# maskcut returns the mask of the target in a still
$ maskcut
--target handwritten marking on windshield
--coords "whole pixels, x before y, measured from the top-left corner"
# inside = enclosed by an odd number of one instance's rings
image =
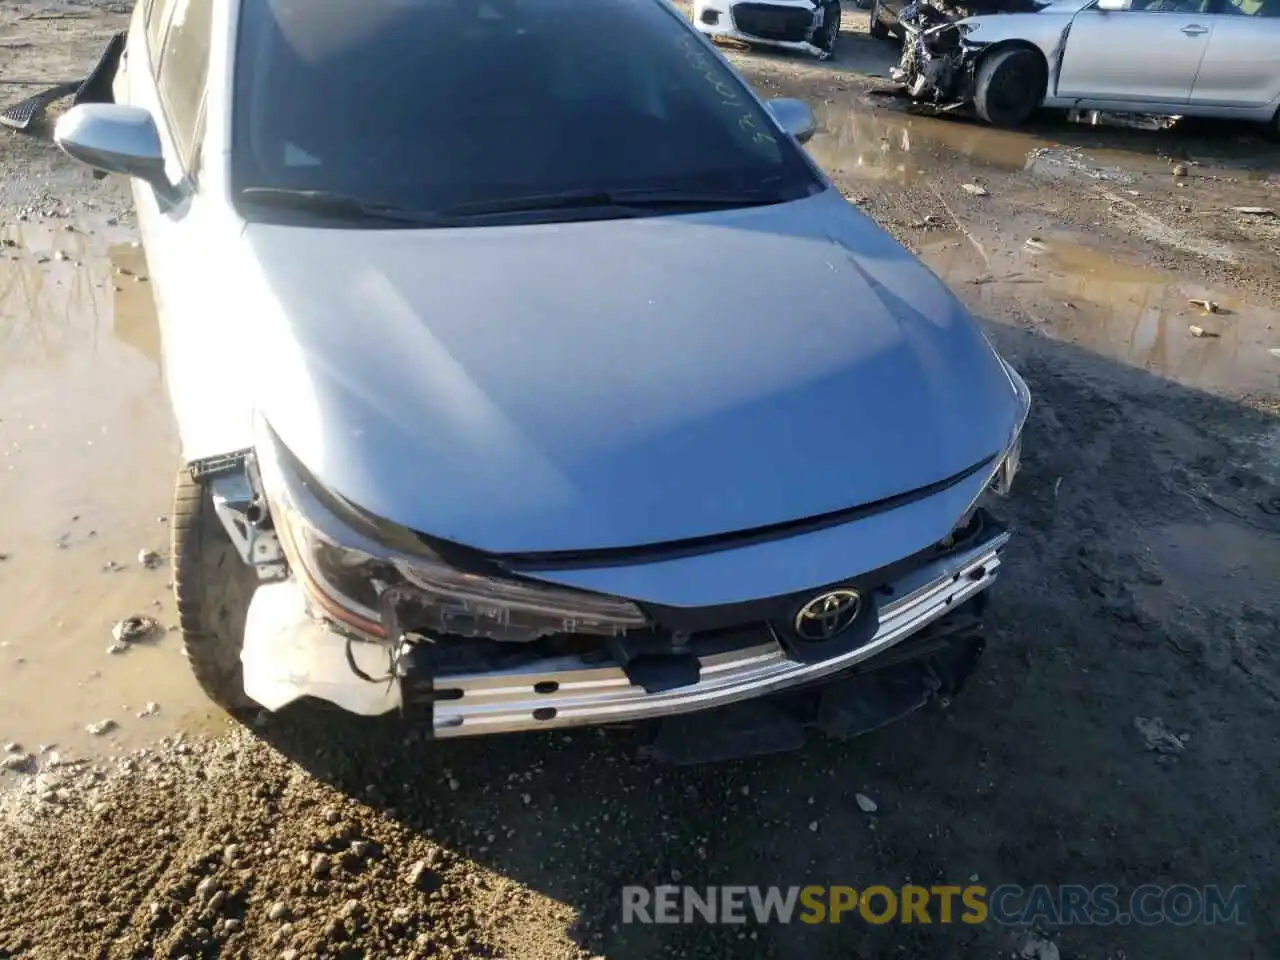
[[[720,97],[722,106],[741,110],[737,122],[740,129],[747,133],[751,134],[753,143],[760,146],[778,146],[773,134],[761,127],[749,105],[744,104],[737,91],[727,83],[710,59],[704,52],[697,49],[697,42],[693,37],[683,36],[677,42],[688,61]]]

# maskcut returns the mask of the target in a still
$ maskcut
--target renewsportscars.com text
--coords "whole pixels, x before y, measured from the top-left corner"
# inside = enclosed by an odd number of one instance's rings
[[[1081,925],[1232,924],[1245,923],[1246,889],[1241,887],[1142,884],[1123,893],[1117,885],[998,886],[941,884],[867,887],[807,885],[786,887],[734,886],[697,887],[668,885],[655,887],[627,886],[622,889],[623,923],[799,923],[815,924],[848,922],[922,924]]]

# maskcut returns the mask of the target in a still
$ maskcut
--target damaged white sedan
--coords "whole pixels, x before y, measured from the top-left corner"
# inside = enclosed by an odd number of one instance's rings
[[[813,114],[799,101],[760,101],[705,40],[663,0],[348,0],[317,5],[286,0],[161,0],[138,4],[113,102],[77,105],[56,126],[60,146],[97,170],[130,174],[161,320],[166,376],[184,453],[172,519],[176,595],[186,653],[203,688],[225,707],[278,709],[312,697],[364,716],[400,712],[439,738],[659,718],[653,750],[683,761],[789,747],[809,728],[852,736],[957,691],[983,651],[982,608],[1009,535],[987,509],[1016,474],[1029,392],[942,283],[834,188],[798,145],[814,132]],[[698,710],[692,730],[670,726]]]
[[[693,0],[693,23],[705,36],[812,54],[823,61],[833,57],[841,26],[841,5],[839,0]]]

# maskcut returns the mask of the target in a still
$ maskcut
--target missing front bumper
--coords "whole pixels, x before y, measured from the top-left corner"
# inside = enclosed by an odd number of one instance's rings
[[[577,657],[546,659],[512,669],[433,676],[411,671],[406,677],[394,677],[389,647],[350,640],[309,615],[299,586],[293,581],[260,585],[250,608],[242,657],[247,695],[272,711],[304,697],[320,698],[356,714],[377,715],[426,704],[425,716],[437,737],[444,737],[638,721],[725,706],[828,679],[883,655],[987,589],[995,578],[1008,534],[1002,531],[986,537],[971,549],[935,560],[892,583],[890,597],[880,605],[878,630],[863,645],[817,662],[802,663],[790,658],[781,644],[771,641],[699,658],[698,681],[655,693],[633,683],[619,665],[592,665]]]
[[[965,33],[958,20],[967,15],[964,11],[945,11],[934,5],[916,0],[902,8],[899,19],[904,35],[901,59],[889,76],[902,85],[908,96],[918,101],[951,108],[965,104],[972,95],[975,61],[982,48],[965,42]]]

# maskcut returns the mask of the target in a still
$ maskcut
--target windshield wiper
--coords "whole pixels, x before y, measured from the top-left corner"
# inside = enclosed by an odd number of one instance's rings
[[[240,190],[238,196],[259,205],[311,212],[325,216],[351,220],[375,220],[425,226],[450,226],[457,225],[449,218],[440,216],[428,211],[416,211],[331,191],[266,187],[247,187]]]
[[[547,194],[522,196],[454,205],[443,209],[442,214],[454,217],[486,216],[496,214],[553,211],[577,209],[612,208],[637,214],[659,210],[712,210],[764,205],[782,202],[785,198],[775,193],[752,191],[727,192],[663,189],[625,189],[612,191],[600,190],[578,190]]]

